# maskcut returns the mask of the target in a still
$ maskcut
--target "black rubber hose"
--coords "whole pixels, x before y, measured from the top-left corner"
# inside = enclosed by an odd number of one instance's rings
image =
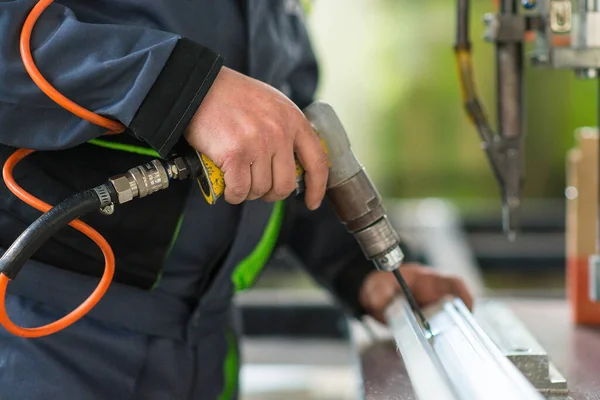
[[[10,279],[14,279],[17,275],[23,266],[40,247],[52,236],[62,228],[66,226],[72,221],[86,214],[99,209],[103,204],[96,190],[90,189],[84,192],[79,193],[63,201],[41,216],[24,231],[7,250],[0,259],[0,271]],[[107,184],[104,189],[108,189]]]
[[[489,122],[483,106],[480,101],[477,92],[473,75],[472,58],[470,36],[470,23],[469,19],[470,9],[470,0],[457,0],[457,14],[456,37],[454,49],[456,57],[460,83],[464,106],[467,113],[476,127],[481,139],[485,144],[487,149],[495,134]],[[492,163],[497,178],[498,172],[494,163]]]

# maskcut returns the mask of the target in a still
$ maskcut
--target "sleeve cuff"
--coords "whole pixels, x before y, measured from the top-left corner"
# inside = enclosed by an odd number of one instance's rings
[[[223,58],[209,49],[183,37],[177,43],[158,78],[150,90],[128,128],[133,135],[146,142],[164,158],[168,156],[173,148],[177,144],[191,119],[205,97],[223,65]]]
[[[332,283],[333,290],[338,298],[344,302],[358,318],[367,313],[360,303],[360,291],[363,283],[369,273],[375,271],[374,264],[366,259],[361,253],[352,260],[344,262],[344,268],[339,271]],[[405,255],[405,260],[411,257],[410,252],[406,245],[402,243],[400,245]]]
[[[366,313],[360,302],[360,291],[363,283],[368,274],[374,271],[373,263],[367,261],[362,254],[351,261],[344,263],[345,267],[336,276],[332,283],[332,288],[336,296],[358,317]]]

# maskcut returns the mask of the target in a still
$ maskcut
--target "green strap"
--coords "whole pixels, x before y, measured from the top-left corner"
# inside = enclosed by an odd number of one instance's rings
[[[219,400],[231,400],[238,386],[239,374],[239,360],[237,342],[236,337],[230,329],[226,335],[228,350],[223,366],[225,382],[223,391],[219,397]]]
[[[310,14],[312,10],[313,4],[312,5],[312,0],[300,0],[302,6],[306,15]]]
[[[252,286],[274,250],[282,225],[284,214],[284,203],[278,200],[275,204],[267,225],[259,242],[253,251],[243,260],[236,267],[232,275],[232,281],[236,292],[242,291]],[[239,361],[237,341],[233,332],[229,331],[226,336],[228,348],[223,368],[224,368],[225,386],[219,400],[230,400],[233,396],[238,385],[239,373]],[[98,139],[93,139],[88,143],[110,149],[155,157],[159,157],[158,153],[151,149],[143,147],[105,141]],[[167,251],[167,258],[170,253],[180,232],[183,219],[183,215],[181,215],[175,229],[171,242]],[[152,288],[153,289],[157,287],[162,277],[162,269]]]
[[[273,251],[279,235],[283,218],[283,202],[280,201],[275,203],[273,211],[265,229],[264,233],[255,249],[243,260],[237,266],[232,275],[232,279],[234,286],[236,292],[242,291],[252,286],[259,274],[271,255]],[[160,157],[157,152],[149,148],[101,140],[102,139],[92,139],[88,143],[109,149],[156,157]],[[178,222],[170,245],[167,254],[169,254],[178,236],[183,218],[182,215]],[[162,269],[153,286],[153,289],[157,287],[162,277]]]
[[[179,235],[181,227],[184,218],[184,214],[180,215],[180,216],[176,226],[168,248],[165,257],[165,261],[169,256]],[[157,278],[152,287],[151,290],[153,290],[157,288],[162,278],[163,274],[163,269],[161,268],[157,277]]]
[[[265,264],[266,264],[274,249],[277,241],[283,220],[284,210],[283,202],[279,201],[275,203],[274,208],[263,234],[259,242],[253,251],[243,260],[237,266],[232,275],[232,279],[234,286],[236,292],[242,291],[252,286]]]
[[[275,202],[275,204],[270,218],[259,242],[255,248],[245,259],[241,261],[233,272],[232,279],[236,293],[252,286],[274,250],[280,232],[284,214],[284,205],[282,201]],[[219,400],[228,400],[232,399],[238,385],[239,375],[239,358],[238,354],[237,341],[232,331],[228,331],[227,336],[228,349],[223,368],[224,369],[225,385]]]
[[[99,139],[92,139],[88,143],[101,147],[109,149],[121,151],[143,155],[160,158],[160,156],[157,152],[150,148],[140,146],[130,145],[120,143],[116,142],[112,142]]]
[[[129,145],[116,142],[112,142],[99,139],[92,139],[87,143],[108,149],[143,155],[160,158],[159,154],[157,152],[150,148],[139,146]],[[165,259],[168,257],[178,237],[183,219],[183,215],[181,215],[176,226],[166,254]],[[163,271],[161,269],[151,289],[152,290],[157,288],[162,278]]]

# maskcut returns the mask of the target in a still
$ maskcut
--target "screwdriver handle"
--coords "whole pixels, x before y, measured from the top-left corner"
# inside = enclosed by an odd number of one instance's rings
[[[214,205],[223,194],[225,190],[225,186],[224,175],[220,168],[209,158],[202,153],[196,152],[196,153],[200,160],[201,169],[200,174],[197,180],[203,195],[205,199],[210,205]],[[296,195],[304,190],[304,170],[298,160],[296,160]]]

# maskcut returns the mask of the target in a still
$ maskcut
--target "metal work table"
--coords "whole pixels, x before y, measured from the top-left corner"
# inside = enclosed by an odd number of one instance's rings
[[[477,298],[496,300],[510,308],[520,322],[545,350],[553,363],[566,379],[570,395],[556,395],[549,400],[600,400],[600,328],[576,327],[571,322],[568,304],[561,297],[562,290],[509,288],[501,290],[486,288],[471,241],[474,237],[480,243],[488,239],[487,250],[492,249],[501,255],[515,250],[514,246],[502,246],[502,241],[490,239],[490,232],[468,236],[458,212],[449,202],[438,199],[429,199],[421,201],[388,201],[389,216],[403,237],[410,239],[409,246],[427,263],[443,272],[461,276]],[[380,325],[367,323],[376,337],[374,342],[368,335],[369,330],[355,319],[348,319],[327,295],[317,299],[314,292],[291,299],[289,289],[281,297],[268,292],[263,299],[256,292],[243,295],[244,323],[248,335],[269,337],[273,335],[296,337],[327,338],[349,343],[346,355],[342,344],[340,353],[355,372],[360,388],[349,382],[343,383],[355,387],[360,398],[371,400],[407,400],[416,399],[404,364],[396,349],[390,330]],[[523,257],[522,265],[540,255],[551,253],[551,248],[559,248],[563,236],[549,243],[547,232],[538,228],[522,236],[526,241],[518,250],[528,250],[527,257]],[[517,349],[529,349],[527,345],[519,347],[520,342],[509,340],[508,345]],[[565,261],[558,258],[559,249],[552,253],[556,263],[561,264]],[[542,213],[535,218],[547,222],[547,213]],[[289,305],[281,300],[285,298],[289,299]],[[497,311],[486,315],[497,316]],[[515,332],[519,330],[510,329],[506,332]]]
[[[569,398],[573,400],[600,400],[600,329],[574,326],[570,321],[568,305],[564,300],[536,299],[504,299],[500,300],[508,305],[548,352],[552,360],[566,378],[570,389]],[[362,346],[360,355],[365,395],[366,400],[408,400],[415,399],[403,362],[396,352],[394,342],[390,339]],[[353,330],[360,330],[357,325]]]

